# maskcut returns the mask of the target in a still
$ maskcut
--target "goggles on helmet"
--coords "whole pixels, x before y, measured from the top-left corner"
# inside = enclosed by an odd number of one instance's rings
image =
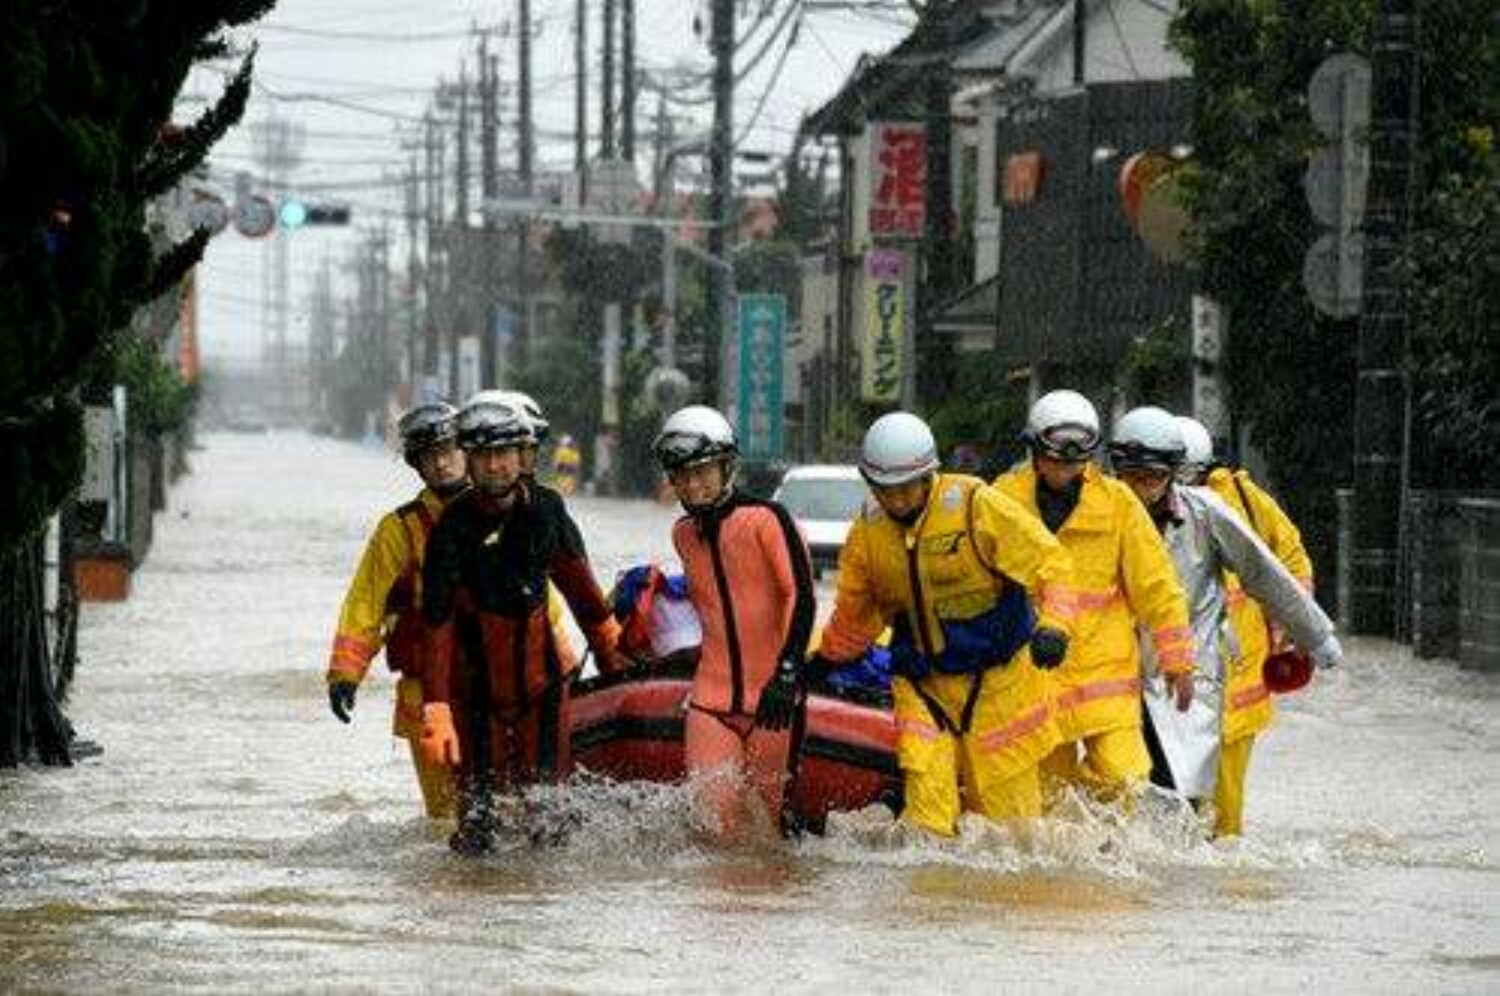
[[[1184,455],[1182,449],[1164,450],[1149,447],[1135,441],[1110,443],[1108,450],[1112,466],[1117,470],[1141,470],[1171,472],[1181,464]]]
[[[526,447],[535,443],[535,436],[529,427],[521,424],[485,424],[467,428],[459,432],[458,437],[459,445],[466,450],[476,450]]]
[[[671,432],[660,435],[653,446],[653,452],[661,466],[669,473],[699,465],[733,455],[733,448],[714,442],[699,434]]]
[[[1099,440],[1098,432],[1089,427],[1075,424],[1064,424],[1050,427],[1032,435],[1030,442],[1040,454],[1060,461],[1077,463],[1089,460],[1097,448]]]

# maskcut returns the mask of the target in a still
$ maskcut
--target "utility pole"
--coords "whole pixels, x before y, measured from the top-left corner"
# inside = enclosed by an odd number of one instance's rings
[[[672,152],[672,121],[667,111],[665,94],[658,94],[653,162],[654,206],[657,214],[671,214],[675,203],[673,169],[675,162]],[[661,349],[659,360],[663,367],[675,367],[677,274],[676,259],[676,232],[666,228],[662,233],[663,238],[661,326]]]
[[[495,329],[497,309],[496,222],[487,210],[482,217],[479,250],[479,317],[480,353],[479,386],[483,389],[496,387],[498,383],[499,361]],[[488,52],[488,32],[482,34],[480,44],[481,98],[482,194],[485,202],[498,198],[498,130],[496,126],[498,95],[498,59]]]
[[[389,380],[392,354],[390,314],[391,310],[390,265],[389,260],[390,234],[387,226],[383,221],[377,237],[377,297],[378,317],[376,326],[382,361],[382,382],[380,386],[383,398],[392,386]]]
[[[531,0],[519,0],[518,65],[519,136],[518,169],[524,197],[528,199],[534,194],[533,163],[534,130],[532,116],[531,71]],[[513,346],[513,363],[522,369],[526,362],[532,334],[530,280],[529,223],[522,217],[518,222],[517,267],[517,282],[519,306]]]
[[[1086,79],[1086,35],[1087,5],[1086,0],[1073,0],[1072,15],[1073,22],[1072,39],[1073,84],[1076,88],[1084,86]]]
[[[461,66],[459,79],[455,171],[455,222],[461,228],[467,228],[470,208],[469,199],[470,169],[469,155],[470,149],[469,120],[469,86],[466,68]]]
[[[448,241],[449,287],[456,289],[450,301],[448,338],[449,342],[449,383],[455,394],[459,386],[460,359],[459,355],[460,327],[473,311],[469,305],[472,282],[468,233],[469,203],[469,131],[468,82],[466,70],[461,65],[459,77],[457,137],[455,172],[455,217]]]
[[[714,112],[710,148],[711,190],[709,208],[711,226],[708,239],[709,254],[726,261],[734,238],[733,207],[732,149],[735,28],[735,0],[712,0],[710,47],[714,62],[712,78]],[[709,269],[709,329],[706,337],[704,358],[706,395],[727,409],[732,381],[729,366],[732,305],[728,275],[715,266]]]
[[[309,330],[309,364],[310,370],[308,403],[314,420],[319,421],[332,418],[330,399],[333,380],[335,313],[330,266],[325,258],[319,269],[311,294]]]
[[[405,217],[407,225],[407,278],[404,296],[407,308],[407,330],[405,354],[405,370],[410,392],[410,404],[419,403],[421,392],[422,366],[419,342],[418,288],[421,277],[421,269],[418,252],[419,227],[420,223],[417,164],[417,159],[414,152],[410,157],[405,187]]]
[[[619,0],[621,7],[621,157],[628,162],[634,162],[636,134],[635,123],[636,100],[635,37],[635,0]]]
[[[575,13],[575,39],[574,64],[576,73],[575,94],[575,145],[574,166],[579,187],[578,195],[580,210],[584,202],[588,159],[587,88],[587,0],[576,0]]]
[[[922,239],[913,264],[917,266],[915,282],[908,277],[907,287],[915,292],[914,322],[907,323],[905,354],[912,360],[904,372],[900,404],[910,410],[945,389],[939,358],[933,354],[938,341],[927,334],[935,307],[957,287],[952,246],[953,187],[952,182],[951,59],[946,56],[959,40],[961,25],[957,23],[951,8],[944,8],[927,15],[937,19],[936,34],[944,57],[924,72],[926,133],[926,210]]]
[[[270,292],[263,299],[263,353],[268,375],[274,385],[271,395],[275,400],[275,417],[281,424],[289,420],[293,405],[290,391],[287,344],[290,310],[290,245],[286,232],[278,223],[267,241],[266,249],[270,266],[262,271],[270,276],[263,281],[263,293]],[[258,128],[256,158],[269,190],[277,199],[285,195],[290,174],[301,161],[302,130],[287,120],[267,117]]]
[[[423,221],[425,232],[425,265],[423,273],[423,293],[425,304],[423,347],[421,369],[424,376],[436,376],[438,371],[438,358],[440,351],[438,310],[439,304],[439,267],[437,247],[443,215],[441,191],[442,141],[434,115],[429,111],[424,117],[424,146],[425,184],[423,210]]]
[[[1419,17],[1417,0],[1381,0],[1375,23],[1371,65],[1370,169],[1365,219],[1364,281],[1357,353],[1356,410],[1354,424],[1354,479],[1350,606],[1354,633],[1393,636],[1405,609],[1398,607],[1400,548],[1408,467],[1410,419],[1409,389],[1403,370],[1409,344],[1409,302],[1400,266],[1410,235],[1416,176],[1417,113],[1419,105]]]
[[[614,55],[615,43],[615,0],[603,0],[602,8],[601,95],[601,159],[608,160],[615,158],[615,95],[614,91],[615,77]]]

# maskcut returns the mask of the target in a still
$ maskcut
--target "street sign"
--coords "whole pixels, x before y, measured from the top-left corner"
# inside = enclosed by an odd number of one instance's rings
[[[749,457],[772,458],[781,456],[783,431],[783,347],[787,322],[787,300],[782,294],[753,293],[740,295],[738,299],[738,390],[737,394],[738,432],[741,452]]]
[[[1225,388],[1219,365],[1224,358],[1225,346],[1224,310],[1213,299],[1203,295],[1193,295],[1191,299],[1193,368],[1192,373],[1192,414],[1216,438],[1226,438],[1230,430]]]
[[[261,195],[249,194],[236,200],[233,210],[233,222],[236,229],[244,236],[250,238],[260,238],[268,234],[274,229],[277,219],[277,209],[269,199]]]
[[[860,400],[877,403],[896,403],[900,401],[903,381],[905,375],[907,310],[907,254],[898,250],[876,249],[865,253],[865,333],[862,339]]]
[[[871,235],[921,237],[925,226],[927,141],[925,125],[915,122],[875,122],[870,125],[871,184],[868,222]]]
[[[597,161],[590,169],[586,191],[586,203],[591,210],[608,215],[613,214],[627,215],[635,213],[639,188],[633,163],[622,158]],[[630,243],[630,229],[625,225],[599,225],[596,231],[600,243],[625,245]]]
[[[1193,341],[1192,348],[1193,358],[1205,364],[1213,365],[1219,363],[1223,356],[1224,341],[1222,308],[1212,299],[1202,295],[1192,295],[1191,302]]]
[[[1363,217],[1369,173],[1368,147],[1363,142],[1352,142],[1347,149],[1337,145],[1323,146],[1312,153],[1304,179],[1304,189],[1308,205],[1315,219],[1325,226],[1350,230],[1358,226]]]
[[[1337,53],[1324,59],[1310,79],[1307,95],[1309,113],[1315,126],[1329,139],[1339,142],[1347,130],[1363,131],[1369,123],[1371,76],[1369,63],[1362,57],[1349,53]]]
[[[188,226],[194,230],[206,230],[210,236],[216,236],[226,228],[230,221],[230,211],[224,200],[217,195],[207,191],[195,190],[187,210]]]
[[[1363,235],[1335,232],[1322,235],[1308,250],[1304,258],[1303,283],[1313,304],[1320,312],[1335,318],[1351,318],[1361,311],[1364,244]]]

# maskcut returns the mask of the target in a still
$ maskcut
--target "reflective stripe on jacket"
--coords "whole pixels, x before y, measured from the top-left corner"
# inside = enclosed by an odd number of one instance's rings
[[[1140,665],[1136,628],[1139,622],[1149,633],[1163,671],[1179,672],[1192,670],[1192,640],[1186,598],[1163,540],[1139,500],[1122,482],[1106,476],[1092,463],[1086,466],[1077,505],[1056,534],[1071,556],[1079,615],[1064,665],[1054,672],[1058,718],[1064,740],[1075,740],[1116,729],[1140,725]],[[1038,476],[1029,461],[998,477],[995,486],[1040,519],[1036,495]]]
[[[387,646],[387,660],[393,671],[420,675],[420,573],[426,542],[433,524],[444,508],[442,499],[425,487],[415,499],[382,516],[371,536],[344,599],[326,673],[329,680],[361,681],[380,647]],[[418,630],[413,639],[408,639],[414,625]]]
[[[1226,689],[1224,739],[1227,743],[1259,732],[1269,726],[1273,717],[1272,697],[1264,685],[1262,668],[1271,648],[1268,622],[1258,603],[1246,595],[1239,578],[1231,572],[1226,576],[1228,612],[1240,653],[1230,666]],[[1257,485],[1245,470],[1219,467],[1209,473],[1205,485],[1223,500],[1259,536],[1293,576],[1308,590],[1312,590],[1312,565],[1296,526],[1270,495]]]
[[[1176,521],[1165,529],[1165,541],[1189,601],[1194,638],[1198,696],[1217,708],[1226,703],[1228,666],[1240,657],[1229,623],[1225,571],[1237,573],[1245,589],[1304,648],[1317,648],[1334,632],[1332,623],[1306,590],[1233,510],[1208,488],[1172,486],[1171,500]],[[1148,682],[1147,695],[1167,695],[1158,682]],[[1253,704],[1253,693],[1242,698],[1240,709]],[[1154,659],[1148,661],[1148,670],[1154,670]]]

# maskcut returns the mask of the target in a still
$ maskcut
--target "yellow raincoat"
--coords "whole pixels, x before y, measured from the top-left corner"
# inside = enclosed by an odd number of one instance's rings
[[[1225,691],[1225,711],[1222,740],[1227,745],[1267,728],[1273,717],[1272,699],[1263,682],[1262,669],[1271,648],[1267,619],[1257,602],[1246,594],[1237,577],[1231,573],[1225,575],[1230,622],[1239,646],[1239,656],[1231,663]],[[1205,484],[1247,523],[1302,586],[1311,592],[1313,581],[1312,563],[1300,538],[1300,532],[1276,501],[1251,479],[1247,471],[1218,467],[1209,474]]]
[[[1086,466],[1078,503],[1056,535],[1071,557],[1079,614],[1065,664],[1054,672],[1057,720],[1064,745],[1049,770],[1062,777],[1109,789],[1149,776],[1151,761],[1142,736],[1140,663],[1136,632],[1137,621],[1148,629],[1161,670],[1176,673],[1192,671],[1192,641],[1186,598],[1167,550],[1143,506],[1126,485],[1104,474],[1092,463]],[[995,480],[995,487],[1018,502],[1040,521],[1036,498],[1037,474],[1029,462],[1013,468]],[[1085,770],[1079,770],[1074,762],[1074,741],[1085,741]]]
[[[1027,643],[1033,621],[1069,634],[1075,617],[1068,556],[1056,539],[1018,504],[975,477],[941,473],[934,478],[923,514],[910,528],[893,521],[871,500],[854,522],[840,557],[837,603],[822,637],[821,653],[835,662],[855,660],[889,623],[896,628],[892,646],[899,761],[905,774],[905,820],[943,835],[956,833],[963,789],[969,806],[992,818],[1036,816],[1041,811],[1037,763],[1058,744],[1057,728],[1050,711],[1048,675],[1032,666]]]

